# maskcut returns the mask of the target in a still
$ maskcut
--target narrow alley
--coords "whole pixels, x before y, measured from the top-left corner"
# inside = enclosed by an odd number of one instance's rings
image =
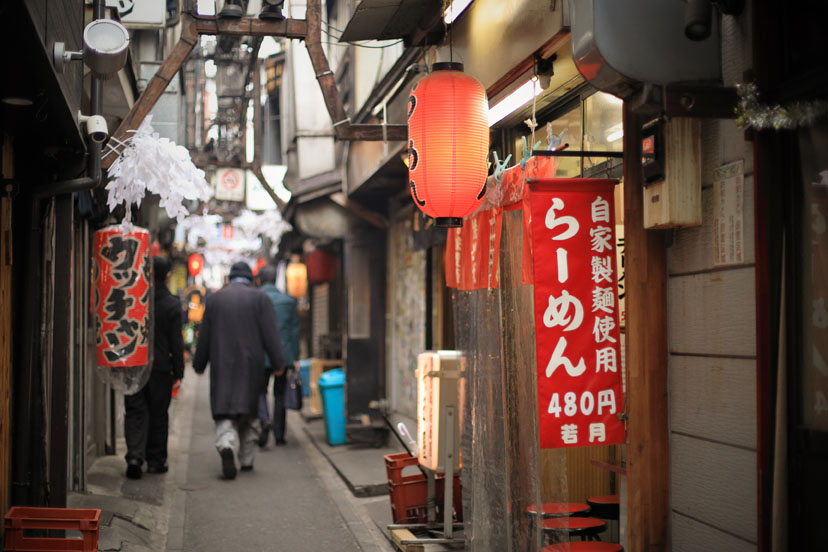
[[[770,552],[828,550],[828,82],[827,1],[706,0],[0,0],[0,552],[168,552]]]
[[[306,422],[299,412],[290,412],[285,446],[275,446],[271,437],[268,446],[258,449],[253,472],[240,472],[232,482],[222,478],[220,459],[214,446],[215,432],[209,404],[209,374],[196,375],[189,366],[180,393],[170,407],[169,472],[165,474],[145,474],[138,480],[125,479],[122,440],[117,455],[98,458],[88,474],[88,494],[72,494],[69,498],[70,507],[102,508],[99,550],[104,551],[283,551],[311,552],[324,550],[381,552],[395,550],[377,525],[378,521],[390,524],[390,507],[387,496],[356,498],[323,453],[316,446],[307,427],[322,423],[321,419]],[[382,457],[384,449],[372,449],[367,453],[377,458],[376,466],[367,466],[361,476],[370,478],[384,472]]]

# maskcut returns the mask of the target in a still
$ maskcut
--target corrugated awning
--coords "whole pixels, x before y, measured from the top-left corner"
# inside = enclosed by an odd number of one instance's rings
[[[357,6],[353,16],[339,40],[343,42],[348,42],[364,40],[382,40],[405,39],[408,44],[414,34],[420,32],[424,33],[430,30],[440,18],[442,4],[441,0],[362,0]]]

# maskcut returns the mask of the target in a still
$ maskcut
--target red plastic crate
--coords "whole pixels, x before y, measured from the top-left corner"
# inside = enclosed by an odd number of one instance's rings
[[[101,511],[97,509],[46,508],[32,507],[12,507],[5,517],[5,550],[10,552],[29,551],[47,552],[62,551],[97,552]],[[64,538],[27,536],[26,531],[78,531],[82,538],[70,536]]]
[[[405,452],[385,456],[393,521],[397,523],[425,523],[427,519],[427,510],[428,490],[426,477],[419,471],[411,475],[403,475],[404,468],[418,465],[418,459]],[[442,512],[444,492],[445,474],[436,474],[436,520],[441,521],[443,516]],[[454,520],[458,522],[462,521],[462,501],[459,474],[455,474],[454,481],[453,501],[454,505]]]

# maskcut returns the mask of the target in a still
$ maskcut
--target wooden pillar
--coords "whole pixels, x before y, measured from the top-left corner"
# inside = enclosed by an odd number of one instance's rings
[[[669,489],[669,442],[667,384],[667,370],[668,362],[666,284],[667,280],[666,251],[662,232],[643,229],[643,179],[641,165],[641,144],[640,125],[628,103],[624,105],[624,182],[626,277],[626,326],[627,412],[627,517],[628,551],[633,552],[669,550],[669,522],[670,518]]]
[[[56,197],[54,201],[55,215],[55,251],[54,258],[55,266],[53,323],[54,327],[51,384],[51,400],[49,426],[49,507],[66,507],[68,471],[68,447],[69,429],[68,416],[69,390],[73,348],[72,299],[73,285],[74,209],[74,194],[64,194]]]
[[[11,371],[11,327],[12,305],[11,290],[12,268],[12,212],[10,199],[3,197],[0,201],[0,518],[4,518],[10,504],[11,458]],[[2,141],[2,171],[0,175],[4,179],[10,179],[14,177],[11,138],[7,134]]]

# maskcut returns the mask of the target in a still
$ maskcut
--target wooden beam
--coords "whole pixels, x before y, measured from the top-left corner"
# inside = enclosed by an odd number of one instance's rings
[[[321,5],[320,0],[308,0],[306,14],[308,24],[306,45],[316,77],[322,92],[327,110],[332,120],[338,138],[344,127],[349,126],[350,122],[347,116],[336,86],[334,75],[331,70],[321,43]]]
[[[371,125],[367,124],[348,124],[337,130],[336,138],[341,140],[360,141],[407,141],[408,137],[408,126],[404,124],[395,124],[383,125],[375,124]]]
[[[666,249],[661,232],[644,230],[643,195],[643,176],[641,166],[641,140],[640,123],[633,113],[631,104],[624,102],[624,188],[627,322],[626,327],[627,412],[627,550],[639,552],[648,551],[668,551],[670,546],[669,529],[670,510],[669,497],[669,442],[667,388],[668,349],[667,344]]]
[[[202,35],[218,35],[247,37],[245,36],[260,37],[271,36],[305,40],[308,30],[308,21],[297,19],[287,19],[280,21],[270,21],[247,17],[238,19],[222,18],[199,18],[194,20],[197,34]]]
[[[335,193],[330,195],[330,199],[353,214],[369,223],[373,226],[380,229],[388,229],[390,226],[390,221],[386,218],[380,215],[361,204],[353,200],[347,198],[344,193]]]
[[[320,0],[308,0],[306,16],[308,25],[307,31],[306,46],[329,114],[333,124],[336,139],[346,141],[407,141],[407,125],[387,125],[384,131],[382,125],[353,125],[346,113],[336,86],[335,75],[331,70],[321,43],[321,5]]]
[[[261,165],[258,161],[254,162],[253,171],[256,176],[265,190],[270,196],[276,204],[278,209],[283,213],[287,204],[277,195],[265,176],[261,168]]]
[[[111,136],[110,141],[114,138],[120,141],[125,141],[129,136],[129,131],[137,129],[155,105],[190,54],[199,39],[196,30],[196,22],[189,16],[182,14],[182,28],[179,40],[168,57],[166,58],[117,129]],[[108,169],[116,158],[115,154],[111,153],[102,160],[102,169]]]

